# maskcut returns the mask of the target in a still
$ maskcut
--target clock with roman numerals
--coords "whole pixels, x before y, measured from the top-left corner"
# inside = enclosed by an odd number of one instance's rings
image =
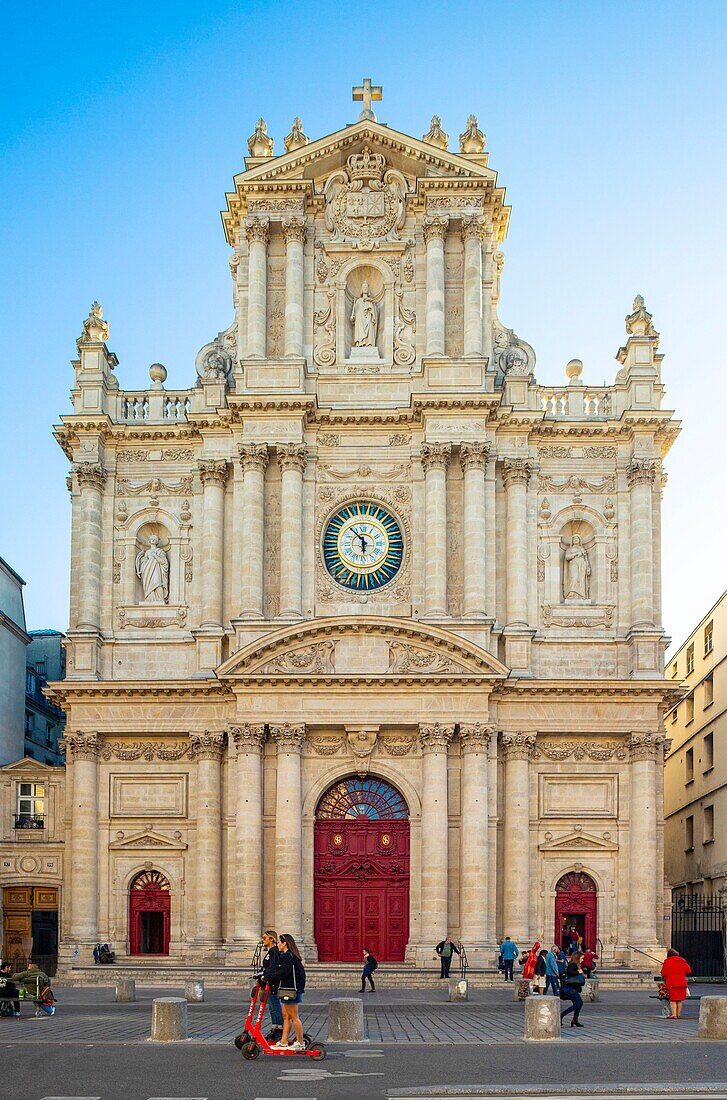
[[[332,578],[344,587],[359,592],[373,591],[393,580],[401,566],[403,558],[403,538],[400,525],[388,509],[374,500],[349,501],[340,507],[329,519],[324,529],[322,549],[325,566]]]

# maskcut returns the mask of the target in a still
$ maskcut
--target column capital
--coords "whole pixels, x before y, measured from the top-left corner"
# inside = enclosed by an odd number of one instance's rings
[[[268,464],[269,458],[269,450],[266,444],[256,444],[242,444],[238,445],[238,451],[241,464],[244,471],[251,470],[257,470],[260,472],[264,472]]]
[[[262,216],[250,216],[245,219],[244,224],[245,231],[247,238],[249,244],[255,241],[262,243],[266,248],[269,240],[270,224],[270,217]]]
[[[246,723],[241,726],[228,726],[228,739],[234,743],[238,756],[243,754],[252,753],[261,754],[265,739],[265,724],[254,724]]]
[[[68,750],[74,761],[79,760],[96,761],[99,756],[102,744],[101,737],[95,732],[79,732],[66,732],[59,744],[68,757]]]
[[[421,460],[425,473],[432,469],[442,469],[446,470],[451,454],[451,443],[424,443],[421,447]]]
[[[286,723],[281,725],[274,725],[270,726],[271,737],[275,741],[278,753],[284,752],[291,753],[300,753],[305,735],[305,724],[292,724]]]
[[[503,758],[506,760],[529,760],[533,758],[535,748],[536,734],[516,733],[503,733],[501,738],[503,749]]]
[[[485,725],[479,722],[472,724],[461,724],[459,728],[459,738],[463,753],[480,752],[486,751],[493,737],[498,736],[495,727]]]
[[[224,487],[227,481],[228,475],[228,465],[226,460],[214,460],[211,459],[198,461],[197,468],[204,487],[208,484],[215,484]]]
[[[483,240],[486,234],[487,225],[484,219],[477,215],[470,215],[462,218],[460,225],[461,233],[463,241],[474,239]]]
[[[479,469],[486,471],[488,463],[490,447],[489,442],[462,442],[460,445],[460,463],[464,473],[469,469]]]
[[[223,732],[216,733],[208,731],[190,733],[189,737],[190,743],[190,755],[194,760],[205,759],[221,761],[224,746],[225,736]]]
[[[288,444],[278,445],[277,450],[278,461],[281,471],[285,471],[291,469],[298,470],[302,473],[306,468],[308,457],[308,452],[305,444],[300,444],[290,443]]]
[[[107,478],[107,473],[101,463],[85,462],[81,462],[73,464],[73,469],[80,487],[90,486],[103,491]]]
[[[651,485],[661,471],[661,461],[658,459],[632,459],[626,469],[628,482],[630,487],[636,484],[643,483]]]
[[[303,215],[292,215],[281,220],[281,229],[287,245],[290,241],[298,241],[303,244],[306,238],[307,222],[307,218]]]
[[[422,754],[435,753],[445,753],[454,735],[455,728],[454,724],[442,724],[436,722],[432,724],[419,724],[419,738]]]
[[[631,761],[648,760],[655,761],[663,757],[666,743],[666,738],[662,735],[649,732],[642,734],[632,734],[627,743]]]
[[[423,231],[424,239],[426,243],[433,239],[443,241],[445,240],[449,226],[449,219],[445,216],[433,216],[425,219],[423,225]]]
[[[527,485],[533,469],[533,464],[526,459],[516,458],[514,459],[504,459],[503,464],[503,482],[506,489],[512,484],[523,484]]]

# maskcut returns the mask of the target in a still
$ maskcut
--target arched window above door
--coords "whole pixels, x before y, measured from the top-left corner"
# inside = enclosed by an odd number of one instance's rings
[[[597,888],[595,883],[591,877],[583,872],[571,871],[562,876],[556,885],[556,893],[563,893],[575,890],[579,890],[584,893],[597,893]]]
[[[371,819],[406,819],[409,815],[407,804],[400,792],[388,782],[369,776],[364,778],[351,777],[336,783],[323,795],[318,805],[316,815],[317,819],[350,819],[360,817]]]
[[[131,885],[131,890],[153,890],[170,891],[171,887],[169,882],[161,872],[156,870],[145,870],[135,877]]]

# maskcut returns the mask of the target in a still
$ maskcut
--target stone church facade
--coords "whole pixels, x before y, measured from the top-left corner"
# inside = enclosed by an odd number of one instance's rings
[[[538,385],[533,350],[497,314],[509,210],[474,117],[453,152],[437,118],[421,140],[376,122],[366,81],[361,119],[332,135],[309,141],[297,119],[278,155],[261,119],[221,216],[230,254],[234,320],[197,354],[195,383],[187,390],[167,390],[165,368],[155,363],[147,391],[120,390],[102,310],[94,304],[78,342],[71,410],[55,431],[71,463],[72,557],[67,679],[51,688],[67,715],[60,930],[62,959],[88,961],[93,943],[109,940],[121,958],[246,964],[264,926],[294,933],[310,960],[357,960],[364,944],[383,959],[424,964],[447,932],[466,943],[471,962],[491,966],[499,937],[549,940],[572,922],[601,949],[605,964],[644,965],[634,949],[652,951],[663,942],[663,715],[670,693],[663,676],[660,570],[661,463],[679,428],[663,403],[658,335],[640,296],[629,313],[614,384],[591,388],[571,360],[563,387]]]

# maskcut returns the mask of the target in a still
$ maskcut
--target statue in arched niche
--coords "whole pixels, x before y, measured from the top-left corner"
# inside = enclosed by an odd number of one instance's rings
[[[376,305],[370,295],[368,282],[363,282],[360,296],[354,300],[350,319],[353,324],[353,344],[357,347],[376,347],[378,324],[378,314]]]
[[[136,555],[135,570],[141,581],[143,592],[142,603],[159,604],[167,604],[169,594],[169,563],[167,555],[159,544],[159,539],[156,534],[152,534],[149,539],[149,546],[146,550],[142,550]]]
[[[580,535],[574,534],[571,539],[571,544],[566,549],[564,555],[563,584],[563,594],[565,602],[576,600],[586,600],[589,596],[591,568],[587,551],[582,544]]]

